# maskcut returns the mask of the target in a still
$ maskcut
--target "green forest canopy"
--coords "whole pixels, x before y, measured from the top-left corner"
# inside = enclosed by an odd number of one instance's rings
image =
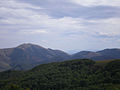
[[[36,67],[31,70],[27,71],[11,71],[11,70],[3,72],[0,73],[0,90],[120,90],[120,60],[104,61],[98,61],[96,62],[91,60],[85,59],[80,60],[78,59],[79,60],[75,60],[60,62],[52,63],[40,65]]]

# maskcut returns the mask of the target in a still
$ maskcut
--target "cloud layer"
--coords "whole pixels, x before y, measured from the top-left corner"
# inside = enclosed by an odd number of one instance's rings
[[[105,6],[120,6],[120,1],[118,0],[69,0],[72,2],[80,5],[87,6],[96,6],[100,5]]]
[[[119,45],[120,41],[119,36],[120,38],[120,15],[119,11],[120,9],[119,5],[120,1],[116,0],[116,2],[112,0],[102,0],[98,2],[98,0],[67,0],[66,1],[62,0],[46,0],[42,1],[38,0],[34,1],[23,0],[5,0],[0,2],[0,39],[1,43],[0,47],[10,47],[15,46],[21,43],[29,42],[38,44],[43,46],[48,47],[66,50],[75,49],[85,50],[86,49],[99,49],[115,47],[120,47]]]

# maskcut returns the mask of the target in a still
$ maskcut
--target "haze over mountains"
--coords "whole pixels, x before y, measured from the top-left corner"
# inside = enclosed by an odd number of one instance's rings
[[[51,62],[55,62],[67,60],[76,59],[81,59],[86,58],[96,60],[103,60],[116,59],[120,59],[120,49],[107,49],[95,52],[87,51],[83,51],[76,53],[72,55],[67,54],[67,53],[60,50],[55,50],[47,48],[42,47],[38,45],[30,44],[23,44],[19,46],[18,47],[5,49],[0,49],[0,71],[3,71],[11,69],[16,70],[25,70],[30,69],[37,65]]]

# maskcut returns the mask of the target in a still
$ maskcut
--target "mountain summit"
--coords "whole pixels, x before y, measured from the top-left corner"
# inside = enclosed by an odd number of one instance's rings
[[[62,51],[58,50],[48,49],[37,45],[31,44],[21,44],[23,45],[19,45],[18,47],[6,49],[1,49],[0,52],[0,71],[2,71],[10,69],[18,69],[22,70],[20,69],[24,70],[29,69],[37,65],[50,62],[55,62],[63,60],[67,60],[70,56],[66,53]]]
[[[22,48],[23,49],[35,47],[42,48],[44,48],[40,46],[35,44],[27,43],[25,43],[20,45],[16,48]]]

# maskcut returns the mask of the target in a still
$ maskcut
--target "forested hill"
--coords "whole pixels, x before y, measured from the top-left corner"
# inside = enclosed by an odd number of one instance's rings
[[[98,61],[96,62],[91,60],[83,59],[81,60],[75,60],[60,62],[45,64],[43,64],[32,69],[33,70],[25,71],[9,71],[1,72],[0,75],[0,90],[120,90],[120,60],[104,61]]]

